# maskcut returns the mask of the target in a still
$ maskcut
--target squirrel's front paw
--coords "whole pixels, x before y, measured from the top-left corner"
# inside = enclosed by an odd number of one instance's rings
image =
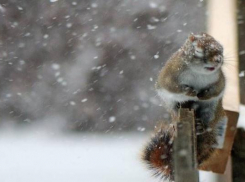
[[[197,97],[201,100],[206,100],[210,99],[209,95],[210,91],[210,89],[205,89],[203,90],[197,94]]]
[[[194,88],[187,85],[184,85],[182,86],[184,91],[185,91],[187,96],[192,96],[193,97],[197,96],[197,92]]]
[[[201,121],[197,120],[196,121],[196,135],[200,135],[204,133],[205,133],[205,127],[203,123]]]

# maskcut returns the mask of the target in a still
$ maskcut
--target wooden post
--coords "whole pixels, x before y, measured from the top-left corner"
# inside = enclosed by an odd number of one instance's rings
[[[177,122],[177,135],[175,139],[174,146],[174,160],[175,178],[175,182],[198,182],[199,175],[198,174],[196,158],[196,143],[195,126],[194,113],[192,110],[186,109],[181,108],[179,111],[179,119]]]
[[[228,163],[228,161],[234,139],[236,126],[238,118],[240,101],[239,95],[238,63],[237,44],[237,26],[236,15],[237,7],[236,9],[237,1],[235,0],[209,0],[207,8],[208,14],[207,25],[207,29],[208,33],[221,43],[224,47],[224,56],[233,56],[233,61],[226,66],[226,60],[223,67],[223,69],[226,79],[226,88],[224,97],[223,102],[223,106],[226,111],[228,117],[228,121],[226,131],[224,146],[222,149],[217,149],[216,154],[211,157],[205,170],[210,171],[221,174],[225,172],[225,176],[220,177],[220,176],[214,174],[217,182],[231,182],[231,163]]]

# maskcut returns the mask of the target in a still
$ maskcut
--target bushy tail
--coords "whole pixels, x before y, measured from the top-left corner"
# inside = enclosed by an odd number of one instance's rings
[[[174,132],[175,130],[173,125],[168,125],[170,126],[162,126],[158,129],[145,148],[143,152],[143,154],[142,159],[147,163],[148,167],[154,171],[154,175],[159,176],[166,179],[173,180],[174,178],[173,173],[172,158],[173,146]]]
[[[154,171],[154,175],[159,176],[160,176],[165,179],[170,179],[168,180],[172,181],[174,180],[173,157],[172,159],[173,151],[173,146],[175,131],[175,129],[173,125],[169,125],[167,126],[161,126],[155,133],[144,149],[142,158],[147,164],[150,169]],[[215,131],[211,130],[207,130],[203,133],[197,135],[197,160],[199,165],[206,161],[213,153],[215,149],[213,147],[217,142],[216,143]]]

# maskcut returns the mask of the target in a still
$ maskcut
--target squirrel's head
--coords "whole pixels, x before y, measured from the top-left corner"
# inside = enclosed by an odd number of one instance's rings
[[[220,69],[223,63],[223,49],[222,45],[218,42],[211,36],[205,33],[200,33],[202,34],[190,34],[184,46],[186,51],[184,52],[186,56],[188,56],[187,62],[186,62],[190,68],[194,71],[205,74],[211,74],[215,72]]]

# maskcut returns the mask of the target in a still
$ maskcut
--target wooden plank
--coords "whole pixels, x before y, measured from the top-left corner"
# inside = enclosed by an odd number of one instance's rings
[[[228,111],[226,111],[227,117],[228,115],[228,120],[227,127],[225,138],[224,147],[221,149],[216,149],[215,154],[203,165],[201,169],[203,170],[210,171],[221,174],[225,172],[227,165],[228,159],[231,151],[236,129],[236,126],[237,122],[230,122],[232,121],[236,121],[238,120],[238,116],[236,112]]]
[[[238,44],[237,37],[238,39],[237,31],[237,27],[236,10],[237,12],[236,4],[237,4],[236,0],[209,0],[207,5],[208,10],[207,31],[211,35],[223,45],[224,49],[224,53],[225,57],[232,57],[232,61],[224,64],[223,68],[224,74],[225,72],[227,87],[226,85],[225,95],[223,100],[223,104],[225,109],[230,111],[239,112],[240,98],[239,92],[238,61]]]
[[[179,118],[177,122],[177,135],[175,139],[174,146],[174,160],[175,178],[175,182],[198,182],[198,178],[199,178],[198,172],[196,164],[196,140],[195,129],[194,112],[189,110],[190,109],[182,109],[182,107],[179,111]]]
[[[226,88],[224,97],[223,102],[223,107],[225,108],[228,118],[228,124],[226,130],[225,141],[223,149],[217,149],[216,154],[211,157],[207,163],[209,165],[202,168],[202,169],[219,173],[224,173],[225,169],[227,168],[227,163],[231,150],[234,139],[235,133],[239,112],[240,99],[239,90],[238,65],[237,42],[237,35],[236,6],[237,1],[231,0],[209,0],[208,3],[208,32],[211,35],[221,43],[224,47],[224,55],[228,57],[232,57],[232,62],[227,63],[223,66],[223,70],[226,77]],[[231,177],[227,175],[226,179],[231,179]],[[227,172],[226,174],[232,174]]]
[[[200,181],[213,182],[231,182],[232,180],[232,173],[231,175],[232,170],[230,169],[231,165],[230,162],[231,164],[231,159],[229,158],[227,165],[227,166],[226,170],[224,174],[220,174],[203,171],[200,171]]]

